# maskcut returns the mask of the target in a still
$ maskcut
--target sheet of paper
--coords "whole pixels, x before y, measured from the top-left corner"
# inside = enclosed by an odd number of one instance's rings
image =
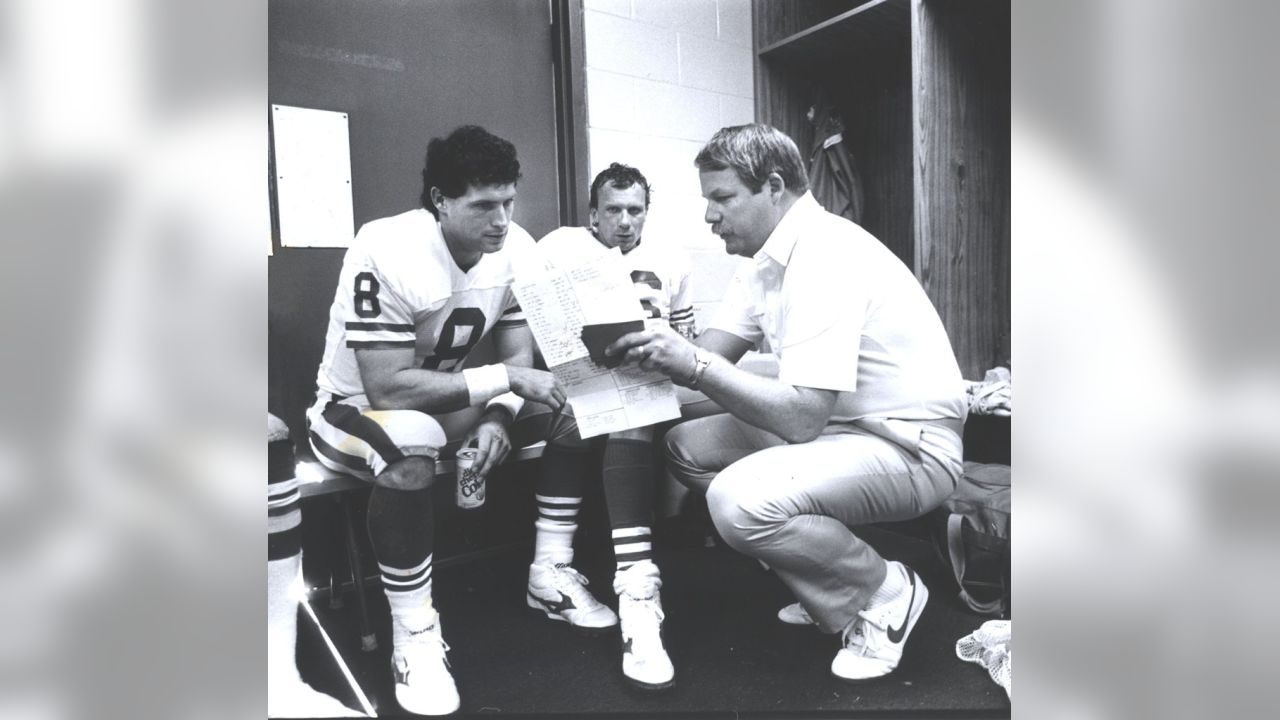
[[[680,412],[674,385],[661,373],[643,371],[635,367],[608,368],[593,361],[582,339],[582,326],[644,320],[644,312],[637,299],[632,282],[619,253],[615,251],[602,259],[596,258],[575,267],[550,269],[517,279],[514,290],[548,366],[565,389],[583,438],[649,425],[678,417]]]
[[[272,104],[272,134],[275,162],[276,199],[279,217],[280,244],[285,247],[348,247],[354,235],[348,118],[346,113]]]

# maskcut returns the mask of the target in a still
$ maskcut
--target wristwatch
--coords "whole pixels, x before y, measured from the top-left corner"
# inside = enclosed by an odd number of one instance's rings
[[[687,386],[692,389],[697,389],[705,371],[710,364],[711,360],[710,354],[699,348],[694,351],[695,366]]]

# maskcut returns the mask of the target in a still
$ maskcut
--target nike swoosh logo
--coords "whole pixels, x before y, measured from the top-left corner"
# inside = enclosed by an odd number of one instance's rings
[[[897,644],[902,641],[910,616],[914,602],[914,597],[916,589],[915,576],[914,571],[908,570],[909,578],[911,582],[911,596],[903,622],[897,629],[890,627],[887,632],[888,638],[891,643]]]

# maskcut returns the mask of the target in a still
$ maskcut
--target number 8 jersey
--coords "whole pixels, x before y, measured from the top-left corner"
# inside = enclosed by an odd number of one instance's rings
[[[526,323],[511,289],[517,265],[529,259],[535,243],[524,229],[511,222],[503,249],[484,255],[468,272],[461,271],[450,254],[435,216],[421,208],[363,224],[345,255],[331,311],[324,354],[317,377],[317,391],[347,397],[365,394],[355,357],[356,349],[414,348],[416,367],[442,371],[458,371],[478,341],[499,323],[516,325]]]

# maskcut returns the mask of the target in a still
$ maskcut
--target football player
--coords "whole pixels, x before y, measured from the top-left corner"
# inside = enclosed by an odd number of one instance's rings
[[[605,440],[602,475],[616,565],[613,585],[619,601],[618,616],[588,593],[584,577],[572,568],[574,537],[585,477],[595,469],[585,467],[586,444],[576,466],[563,468],[545,460],[537,496],[535,557],[529,571],[528,604],[552,618],[589,632],[608,629],[621,622],[623,675],[633,684],[646,689],[662,689],[674,684],[674,669],[661,640],[663,613],[660,597],[661,578],[653,557],[651,540],[654,471],[653,426],[612,433]],[[695,336],[688,261],[679,248],[643,241],[642,234],[650,201],[651,186],[639,170],[615,162],[595,177],[589,193],[590,227],[566,227],[555,230],[540,240],[537,248],[549,264],[569,267],[610,252],[621,252],[649,325],[662,325],[689,339]]]
[[[429,143],[423,175],[422,207],[363,225],[346,254],[332,305],[325,350],[317,378],[317,400],[307,413],[311,443],[322,464],[373,482],[366,521],[393,619],[392,661],[397,701],[409,712],[430,715],[451,713],[460,706],[456,686],[448,668],[439,617],[432,603],[433,510],[431,492],[436,458],[447,443],[476,444],[475,466],[482,475],[502,461],[512,446],[541,439],[513,424],[526,399],[560,410],[565,394],[550,373],[532,368],[535,343],[511,289],[516,267],[535,250],[531,236],[512,220],[520,171],[515,146],[479,127],[467,125]],[[498,362],[473,369],[460,369],[476,343],[492,332]],[[554,439],[544,454],[554,465],[559,449]]]

